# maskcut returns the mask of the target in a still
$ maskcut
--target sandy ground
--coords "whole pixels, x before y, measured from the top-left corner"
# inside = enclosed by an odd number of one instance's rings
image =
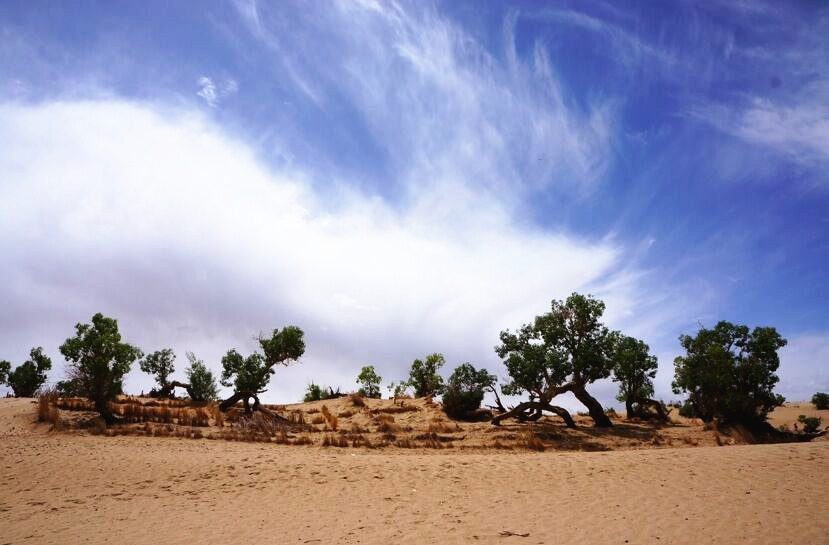
[[[29,400],[0,400],[0,544],[47,543],[213,543],[500,543],[582,543],[599,544],[690,543],[829,544],[826,495],[829,490],[829,442],[588,452],[466,451],[462,450],[342,449],[151,437],[109,437],[47,432],[48,426],[33,424],[35,405]]]

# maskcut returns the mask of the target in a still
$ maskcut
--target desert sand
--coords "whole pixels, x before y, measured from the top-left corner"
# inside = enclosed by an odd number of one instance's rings
[[[597,445],[611,445],[615,450],[585,449],[579,440],[563,450],[555,449],[556,440],[573,430],[555,432],[545,452],[469,447],[435,449],[386,447],[379,449],[301,446],[147,436],[98,436],[80,431],[51,432],[48,424],[35,424],[36,403],[25,399],[0,399],[0,544],[127,543],[131,544],[184,543],[364,543],[634,544],[678,543],[829,544],[826,498],[829,488],[829,442],[716,446],[701,429],[662,429],[660,441],[641,440],[640,448],[624,442],[635,428],[604,438],[576,429]],[[489,424],[477,423],[463,434],[485,436]],[[513,424],[492,434],[510,434],[526,424]]]

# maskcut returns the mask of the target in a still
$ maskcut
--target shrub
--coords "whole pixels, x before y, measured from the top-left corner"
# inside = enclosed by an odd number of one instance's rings
[[[450,376],[443,398],[443,408],[445,413],[452,418],[459,419],[467,418],[479,408],[484,396],[484,390],[493,386],[496,380],[495,376],[488,373],[485,369],[477,370],[469,363],[464,363],[455,369]]]
[[[33,397],[39,388],[45,383],[47,376],[47,371],[51,369],[51,359],[43,354],[43,347],[31,348],[30,355],[30,359],[20,365],[9,373],[10,366],[9,362],[0,362],[0,382],[5,382],[12,388],[15,397]]]
[[[803,431],[806,433],[815,433],[819,428],[821,424],[822,419],[819,417],[808,417],[804,415],[799,415],[797,421],[803,425]]]
[[[198,402],[212,401],[217,399],[218,395],[218,387],[214,375],[201,360],[198,360],[192,352],[187,352],[186,355],[190,363],[186,373],[190,387],[188,392],[192,400]]]
[[[353,393],[349,395],[349,399],[354,407],[365,407],[366,405],[364,398],[365,397],[358,393]]]
[[[824,410],[829,409],[829,394],[820,392],[815,393],[811,400],[817,410]]]

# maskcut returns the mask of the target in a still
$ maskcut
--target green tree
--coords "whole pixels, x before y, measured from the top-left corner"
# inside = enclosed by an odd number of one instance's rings
[[[256,352],[245,358],[234,349],[229,351],[222,359],[223,369],[221,379],[222,385],[233,388],[234,394],[220,404],[220,410],[225,411],[239,401],[243,401],[246,413],[250,411],[249,399],[254,399],[254,410],[260,409],[258,395],[264,392],[276,365],[288,365],[299,358],[305,352],[304,332],[297,326],[286,326],[282,330],[274,329],[270,338],[260,337],[259,343],[264,353]]]
[[[92,318],[92,324],[76,324],[76,336],[67,339],[60,347],[60,352],[70,363],[69,372],[70,380],[75,380],[86,397],[94,403],[96,409],[107,422],[112,422],[114,418],[109,408],[109,402],[122,392],[124,375],[129,372],[132,363],[143,356],[141,350],[129,344],[121,342],[121,337],[116,320],[97,313]]]
[[[47,373],[51,368],[52,364],[51,360],[48,356],[44,355],[42,347],[37,347],[30,350],[30,359],[20,365],[12,371],[10,371],[10,363],[6,361],[0,362],[0,379],[9,386],[13,390],[15,397],[33,397],[37,391],[45,382],[47,378]]]
[[[816,409],[821,410],[829,409],[829,394],[820,392],[814,394],[811,401],[814,405]]]
[[[193,352],[187,352],[186,355],[190,365],[185,371],[188,381],[187,389],[189,397],[194,401],[201,402],[212,401],[218,398],[218,389],[214,375],[206,366],[203,361],[197,359]]]
[[[536,317],[532,323],[523,325],[515,334],[506,329],[500,333],[501,344],[494,349],[505,363],[511,382],[501,387],[504,394],[515,395],[527,392],[531,400],[493,418],[493,425],[509,417],[526,417],[529,411],[535,411],[536,419],[544,409],[562,416],[569,428],[575,425],[567,409],[551,405],[552,398],[570,391],[586,407],[596,426],[608,427],[613,426],[600,403],[586,391],[586,386],[597,380],[609,378],[612,368],[613,337],[600,320],[605,309],[604,303],[592,297],[574,293],[565,301],[552,300],[551,312]]]
[[[414,390],[415,397],[422,397],[442,394],[444,388],[443,378],[438,374],[438,370],[446,363],[443,354],[436,353],[426,356],[425,360],[415,359],[411,365],[408,383]]]
[[[715,420],[753,425],[765,422],[768,412],[784,403],[784,397],[774,394],[773,389],[779,379],[775,373],[779,366],[778,350],[788,343],[773,327],[757,327],[750,331],[747,326],[721,321],[712,329],[701,328],[696,336],[682,335],[679,339],[687,355],[675,358],[675,377],[673,388],[675,393],[686,393],[696,415],[706,421]]]
[[[476,370],[469,362],[462,364],[453,371],[448,380],[442,399],[444,410],[448,416],[458,419],[465,418],[479,409],[486,389],[493,388],[497,379],[485,369]]]
[[[176,356],[171,348],[166,348],[149,354],[139,362],[140,368],[143,372],[150,374],[154,376],[159,386],[159,397],[166,397],[173,389],[168,379],[170,375],[174,372],[174,361]]]
[[[619,383],[619,392],[617,396],[617,400],[625,403],[628,419],[637,416],[642,416],[644,406],[650,403],[654,392],[652,380],[656,374],[658,365],[656,357],[649,354],[649,348],[647,344],[640,340],[624,335],[616,335],[612,356],[614,380]]]
[[[380,399],[381,395],[380,386],[382,379],[376,372],[373,366],[362,366],[362,368],[357,378],[357,383],[361,384],[361,387],[358,393],[363,397]]]

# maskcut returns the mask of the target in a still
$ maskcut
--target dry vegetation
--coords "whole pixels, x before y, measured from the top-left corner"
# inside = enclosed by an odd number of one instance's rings
[[[512,422],[494,426],[487,422],[456,422],[448,419],[438,404],[426,399],[387,400],[367,399],[354,395],[341,398],[293,405],[267,405],[269,409],[283,416],[285,420],[277,420],[261,413],[246,415],[239,405],[222,414],[216,404],[192,404],[182,400],[162,400],[123,396],[111,406],[121,423],[107,427],[96,415],[90,402],[76,398],[58,398],[48,391],[38,401],[38,421],[50,423],[54,430],[78,430],[107,436],[128,435],[269,443],[284,445],[315,445],[321,447],[352,448],[442,449],[543,451],[547,450],[594,451],[630,449],[708,446],[750,443],[753,439],[741,430],[720,430],[693,419],[686,419],[673,414],[671,424],[659,425],[611,414],[614,426],[608,429],[594,428],[588,416],[576,415],[577,429],[567,429],[558,417],[546,416],[531,424]],[[803,409],[791,410],[783,407],[781,411],[802,413]]]

